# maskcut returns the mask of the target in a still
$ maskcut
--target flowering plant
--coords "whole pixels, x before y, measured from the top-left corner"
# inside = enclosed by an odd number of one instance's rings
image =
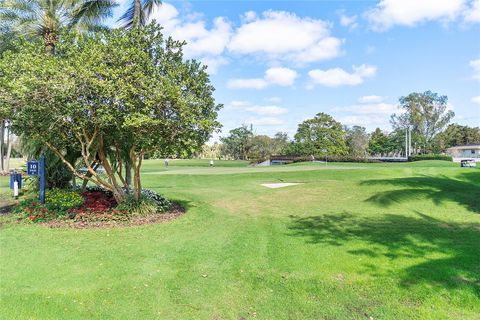
[[[51,189],[46,192],[46,207],[51,211],[56,213],[56,215],[61,217],[66,215],[71,208],[77,208],[81,206],[83,202],[83,197],[79,194],[77,192],[54,188],[56,189]]]
[[[21,214],[21,218],[31,223],[44,222],[52,218],[52,213],[43,205],[34,200],[30,199],[29,200],[25,200],[19,203],[14,209],[14,213],[18,213]]]

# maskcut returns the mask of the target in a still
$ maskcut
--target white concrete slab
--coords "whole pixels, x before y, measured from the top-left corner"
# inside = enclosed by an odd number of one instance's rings
[[[297,185],[302,184],[300,183],[267,183],[263,184],[260,184],[265,187],[274,189]]]

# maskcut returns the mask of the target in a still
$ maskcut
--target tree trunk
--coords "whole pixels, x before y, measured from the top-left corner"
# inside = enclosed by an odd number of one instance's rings
[[[97,151],[100,160],[105,170],[107,175],[109,178],[111,184],[113,184],[113,194],[117,203],[121,203],[125,198],[125,194],[121,187],[120,186],[115,176],[115,174],[107,158],[105,153],[103,137],[101,135],[99,138],[99,145]]]
[[[127,186],[127,193],[130,193],[130,190],[129,190],[132,184],[132,167],[130,163],[130,161],[126,161],[125,164],[125,178]]]
[[[141,1],[139,0],[134,0],[134,9],[133,22],[133,26],[135,27],[141,25]]]
[[[43,36],[46,50],[47,54],[52,55],[54,55],[55,51],[55,46],[57,39],[57,38],[55,33],[48,30],[47,30]]]
[[[89,180],[88,179],[84,179],[82,184],[81,191],[81,192],[85,192],[87,185]],[[92,164],[94,171],[96,171],[100,164],[97,162],[92,163]],[[92,177],[92,173],[89,171],[88,171],[85,176],[88,178],[90,178]]]
[[[130,157],[131,164],[133,168],[133,172],[134,174],[133,178],[134,186],[134,196],[136,200],[139,200],[141,196],[141,188],[140,169],[142,164],[143,156],[143,152],[140,152],[138,156],[138,164],[137,162],[137,158],[135,154],[135,146],[132,146],[129,153]]]

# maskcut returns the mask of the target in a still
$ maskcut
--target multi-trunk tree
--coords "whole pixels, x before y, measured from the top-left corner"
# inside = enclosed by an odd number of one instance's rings
[[[45,56],[41,46],[34,43],[25,43],[18,53],[5,55],[0,61],[0,103],[11,106],[14,120],[14,130],[25,138],[41,141],[61,159],[77,177],[90,181],[112,191],[118,202],[124,201],[125,189],[134,188],[134,194],[138,199],[141,189],[140,170],[144,154],[158,151],[167,154],[197,151],[220,125],[216,120],[220,105],[215,104],[213,97],[213,88],[204,67],[195,61],[184,61],[182,51],[183,43],[163,38],[158,26],[152,24],[145,27],[101,32],[93,35],[64,34],[56,45],[56,55]],[[79,171],[77,166],[64,156],[70,148],[78,150],[88,174]],[[127,155],[133,167],[133,185],[129,186],[122,171],[123,161]],[[104,166],[106,177],[96,172],[95,167],[99,162]]]
[[[439,95],[430,91],[420,93],[414,92],[399,99],[400,105],[403,113],[391,115],[391,123],[394,130],[404,130],[408,129],[412,131],[412,142],[416,143],[424,149],[424,151],[428,151],[432,149],[432,143],[435,136],[444,130],[454,116],[454,112],[448,109],[448,97]]]

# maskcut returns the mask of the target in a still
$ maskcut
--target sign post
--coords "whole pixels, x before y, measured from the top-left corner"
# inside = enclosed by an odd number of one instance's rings
[[[40,161],[35,160],[31,160],[27,162],[27,174],[31,176],[39,176],[40,198],[40,202],[45,205],[45,186],[46,178],[45,157],[43,154],[40,158]]]
[[[27,162],[27,174],[33,176],[38,176],[39,174],[39,165],[38,161],[34,160],[32,160]]]
[[[43,204],[45,204],[45,157],[43,154],[40,158],[40,166],[39,170],[40,178],[40,202]]]

